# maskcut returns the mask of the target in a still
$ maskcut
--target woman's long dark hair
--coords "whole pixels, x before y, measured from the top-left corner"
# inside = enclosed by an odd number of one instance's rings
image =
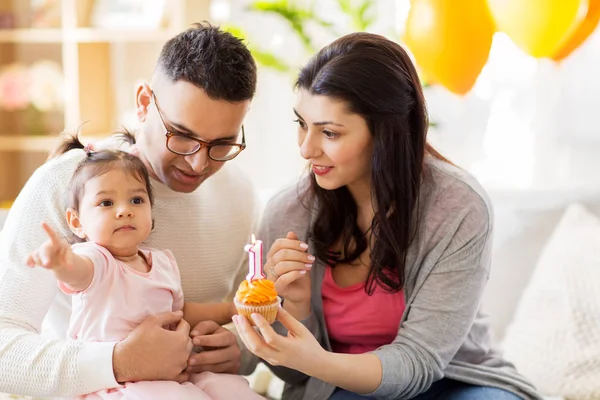
[[[372,294],[378,285],[391,292],[399,291],[404,287],[406,255],[416,231],[415,211],[418,201],[425,154],[429,154],[436,158],[445,159],[425,142],[428,126],[427,110],[418,75],[407,53],[400,45],[381,36],[367,33],[353,33],[336,40],[316,54],[300,72],[295,86],[316,95],[323,95],[345,102],[350,112],[361,115],[366,121],[374,142],[371,178],[371,196],[375,213],[370,230],[374,240],[370,253],[371,267],[365,287],[367,293]],[[316,200],[317,212],[308,235],[315,245],[316,255],[322,260],[335,264],[355,261],[370,245],[367,235],[357,226],[357,205],[346,186],[333,190],[326,190],[318,186],[313,172],[310,172],[310,184],[306,198]],[[332,252],[332,248],[341,238],[342,252]]]

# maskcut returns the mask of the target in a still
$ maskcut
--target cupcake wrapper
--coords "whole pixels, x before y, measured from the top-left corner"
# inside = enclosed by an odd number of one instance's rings
[[[250,322],[253,327],[255,324],[251,317],[251,314],[255,313],[259,314],[264,317],[269,324],[273,324],[275,322],[277,313],[281,302],[281,300],[278,296],[276,301],[270,304],[266,305],[245,305],[238,302],[235,298],[234,302],[237,309],[239,315],[243,315]]]

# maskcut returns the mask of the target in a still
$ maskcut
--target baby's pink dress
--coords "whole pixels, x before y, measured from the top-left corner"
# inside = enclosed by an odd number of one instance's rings
[[[171,252],[147,248],[140,250],[151,268],[147,274],[137,271],[115,258],[103,247],[91,242],[73,245],[74,253],[90,258],[94,265],[94,275],[90,286],[83,291],[76,292],[60,281],[59,288],[67,294],[72,295],[72,311],[69,329],[67,333],[69,338],[85,341],[112,342],[123,340],[136,327],[148,317],[160,313],[181,310],[184,302],[178,267]],[[87,400],[140,400],[163,399],[192,400],[265,399],[251,390],[246,380],[241,376],[204,372],[200,374],[193,374],[190,381],[182,384],[172,381],[147,381],[127,383],[116,388],[101,391],[78,397]]]

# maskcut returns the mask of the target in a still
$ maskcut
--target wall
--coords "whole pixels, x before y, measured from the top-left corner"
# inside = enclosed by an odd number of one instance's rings
[[[495,36],[490,58],[474,89],[465,97],[455,96],[439,86],[425,90],[432,119],[440,125],[430,133],[430,140],[455,162],[470,170],[492,191],[552,191],[587,190],[598,183],[595,173],[600,134],[597,123],[598,103],[597,97],[600,92],[600,29],[580,48],[560,65],[546,60],[536,60],[524,54],[503,33]],[[291,110],[294,102],[293,77],[264,69],[260,71],[258,93],[246,122],[249,147],[239,158],[238,163],[253,172],[253,179],[260,190],[272,190],[292,180],[303,166],[295,142],[295,127]],[[216,9],[219,19],[228,18],[246,29],[254,43],[300,65],[306,58],[284,23],[273,17],[244,11],[245,1],[213,0],[213,16]],[[380,0],[377,4],[379,19],[373,31],[395,38],[401,35],[402,22],[407,12],[407,0],[390,1]],[[333,0],[314,3],[319,14],[349,29],[332,5]],[[315,35],[323,45],[333,38],[315,29]]]

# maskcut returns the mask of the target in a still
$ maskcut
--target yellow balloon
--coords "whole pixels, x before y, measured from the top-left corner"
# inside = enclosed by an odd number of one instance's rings
[[[441,0],[412,0],[409,14],[407,18],[404,41],[414,56],[419,69],[434,82],[442,85],[455,94],[465,94],[472,88],[483,67],[487,61],[495,28],[485,0],[461,0],[459,7],[455,1]]]
[[[588,0],[587,12],[583,20],[579,24],[576,30],[559,50],[552,58],[556,61],[559,61],[567,57],[587,39],[590,34],[594,32],[600,20],[600,0]]]
[[[535,57],[552,57],[563,46],[574,31],[583,17],[580,12],[586,5],[587,0],[487,0],[493,17],[499,30],[504,32],[525,52]]]

